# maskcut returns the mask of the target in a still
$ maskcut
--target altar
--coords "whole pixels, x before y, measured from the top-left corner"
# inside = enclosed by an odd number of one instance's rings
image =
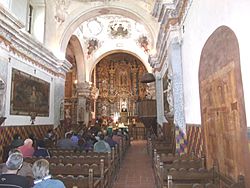
[[[119,113],[119,122],[127,123],[129,117],[135,115],[136,111],[136,102],[146,97],[147,91],[147,84],[141,83],[139,79],[144,75],[147,71],[145,67],[141,61],[137,58],[128,54],[124,53],[117,53],[104,57],[96,66],[95,71],[94,71],[96,75],[94,76],[92,81],[96,86],[99,90],[99,95],[95,102],[96,108],[96,117],[111,117],[118,113]]]

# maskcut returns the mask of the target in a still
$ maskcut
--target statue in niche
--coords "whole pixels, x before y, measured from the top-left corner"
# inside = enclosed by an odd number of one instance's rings
[[[78,113],[78,119],[79,117],[78,121],[80,122],[83,122],[84,120],[84,108],[82,107],[81,106]]]
[[[172,118],[174,111],[173,101],[172,86],[172,81],[169,77],[168,79],[167,93],[167,97],[168,107],[169,108],[167,114],[170,118],[170,115]]]
[[[122,86],[127,85],[127,75],[125,71],[124,71],[120,73],[120,85]]]
[[[127,103],[125,99],[123,99],[121,103],[121,112],[127,112]]]
[[[64,101],[62,100],[60,104],[60,120],[63,120],[64,118]]]
[[[65,111],[65,128],[66,132],[70,131],[72,129],[71,118],[71,114],[70,116],[71,113],[70,108],[67,108]]]
[[[102,106],[101,111],[101,115],[103,116],[107,116],[107,107],[106,106]]]

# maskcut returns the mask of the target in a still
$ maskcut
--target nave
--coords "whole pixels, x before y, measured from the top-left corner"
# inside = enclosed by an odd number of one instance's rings
[[[206,170],[212,169],[216,165],[221,178],[230,184],[224,185],[221,181],[217,185],[221,188],[238,188],[239,177],[244,177],[245,188],[250,188],[250,124],[250,99],[249,58],[249,40],[250,26],[245,18],[250,17],[250,0],[234,0],[135,0],[0,0],[0,150],[1,162],[6,162],[6,148],[17,132],[23,140],[29,137],[31,133],[38,138],[43,138],[48,129],[52,129],[59,139],[64,137],[65,131],[74,130],[85,127],[89,128],[97,122],[106,127],[137,126],[153,129],[155,135],[162,139],[169,139],[165,131],[171,125],[173,150],[169,156],[160,152],[168,145],[154,140],[148,156],[152,159],[157,188],[167,182],[169,166],[164,163],[177,158],[170,155],[185,156],[192,154],[200,160],[204,156]],[[122,152],[116,151],[113,160],[116,167],[111,169],[112,175],[105,183],[114,183],[112,178],[126,167],[126,160],[119,158],[131,156],[121,149]],[[80,176],[76,178],[68,177],[62,180],[76,180],[78,184],[87,179]],[[94,162],[100,166],[100,159]],[[100,178],[96,182],[100,185]],[[76,162],[88,162],[81,160]]]
[[[136,141],[131,141],[131,145],[127,152],[125,157],[121,165],[120,171],[118,173],[116,180],[115,180],[113,188],[156,188],[155,183],[153,170],[151,164],[151,160],[147,152],[147,142],[144,140],[134,140]]]

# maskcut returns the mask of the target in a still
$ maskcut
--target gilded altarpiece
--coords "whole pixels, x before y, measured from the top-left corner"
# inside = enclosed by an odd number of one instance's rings
[[[146,69],[140,60],[135,57],[128,54],[122,53],[116,53],[108,56],[104,58],[97,64],[96,69],[96,87],[99,88],[99,96],[97,100],[96,107],[98,117],[102,116],[103,117],[112,116],[116,113],[122,113],[128,116],[134,116],[136,109],[136,101],[145,98],[147,90],[147,85],[140,82],[141,79],[144,73],[146,73]]]

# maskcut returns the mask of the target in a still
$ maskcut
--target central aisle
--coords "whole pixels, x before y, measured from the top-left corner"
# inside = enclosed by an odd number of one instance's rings
[[[137,140],[131,142],[131,145],[123,161],[117,178],[114,184],[113,188],[156,188],[155,184],[153,170],[151,165],[151,161],[149,155],[147,154],[146,141],[144,140]]]

